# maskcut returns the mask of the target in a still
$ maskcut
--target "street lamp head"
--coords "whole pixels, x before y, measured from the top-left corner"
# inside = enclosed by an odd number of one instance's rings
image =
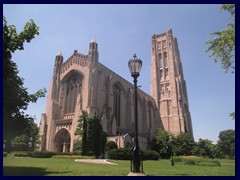
[[[141,70],[142,64],[142,63],[141,59],[137,58],[136,54],[134,54],[133,59],[130,59],[128,63],[129,71],[130,69],[131,75],[132,77],[137,78],[139,75]]]

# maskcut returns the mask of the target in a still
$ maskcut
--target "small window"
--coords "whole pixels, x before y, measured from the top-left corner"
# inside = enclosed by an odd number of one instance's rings
[[[163,76],[163,70],[160,70],[160,78],[164,77]]]
[[[164,67],[168,67],[167,53],[168,52],[164,52],[164,58],[163,56],[164,60],[163,58],[164,62]]]
[[[159,68],[162,68],[162,54],[160,52],[158,56],[159,62]]]
[[[165,71],[165,75],[167,78],[168,74],[168,68],[166,68]]]
[[[164,40],[163,43],[163,47],[166,47],[166,40]]]
[[[161,47],[161,42],[158,42],[157,44],[157,48],[160,49]]]

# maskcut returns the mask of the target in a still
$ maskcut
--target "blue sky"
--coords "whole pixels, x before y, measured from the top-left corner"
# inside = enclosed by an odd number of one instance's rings
[[[154,5],[139,5],[135,4],[131,5],[84,5],[80,4],[70,5],[53,5],[21,4],[15,5],[5,4],[3,7],[3,14],[7,19],[9,25],[12,24],[17,27],[18,32],[21,32],[26,22],[33,19],[40,28],[40,35],[33,39],[31,43],[24,45],[24,51],[18,51],[13,55],[13,59],[17,64],[20,71],[19,75],[24,78],[24,83],[30,93],[34,93],[41,88],[49,88],[50,80],[52,76],[55,57],[58,52],[61,51],[65,60],[69,58],[75,50],[83,54],[87,54],[90,40],[94,37],[98,43],[99,51],[99,61],[112,70],[132,83],[132,79],[128,67],[128,60],[136,53],[139,58],[143,60],[143,65],[141,73],[137,83],[142,86],[141,89],[150,94],[150,82],[151,38],[152,34],[160,34],[171,28],[175,37],[177,37],[184,74],[187,85],[189,103],[192,120],[194,137],[197,142],[199,138],[215,141],[218,140],[219,131],[230,129],[235,129],[235,121],[229,117],[229,113],[235,110],[235,74],[225,73],[219,63],[213,63],[204,50],[208,47],[205,43],[207,39],[213,39],[209,32],[221,30],[227,28],[229,14],[223,11],[219,12],[219,5],[201,4],[193,4],[189,5],[185,4],[169,5],[160,4]],[[40,98],[36,104],[30,104],[27,113],[36,117],[36,121],[39,125],[41,114],[46,110],[46,98]]]

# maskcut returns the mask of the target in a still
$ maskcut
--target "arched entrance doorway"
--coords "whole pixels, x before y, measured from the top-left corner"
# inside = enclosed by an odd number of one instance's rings
[[[116,142],[111,141],[107,144],[108,150],[114,149],[118,149],[118,147],[116,143]]]
[[[66,153],[70,151],[70,144],[71,140],[70,133],[67,131],[69,130],[67,130],[63,128],[64,129],[60,129],[57,133],[55,137],[56,149],[57,152],[66,152]]]

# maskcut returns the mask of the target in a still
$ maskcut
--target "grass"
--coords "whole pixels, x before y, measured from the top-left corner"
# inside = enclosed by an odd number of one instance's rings
[[[118,165],[102,164],[96,164],[80,162],[76,162],[72,159],[60,158],[11,158],[7,157],[3,159],[3,175],[6,176],[125,176],[129,173],[130,169],[130,161],[118,160],[120,161],[110,160],[109,161],[117,164]],[[175,166],[171,166],[169,160],[161,160],[157,161],[144,161],[144,172],[149,175],[154,176],[235,176],[235,160],[218,160],[222,163],[220,167],[196,166],[184,165],[180,163],[176,163]]]

